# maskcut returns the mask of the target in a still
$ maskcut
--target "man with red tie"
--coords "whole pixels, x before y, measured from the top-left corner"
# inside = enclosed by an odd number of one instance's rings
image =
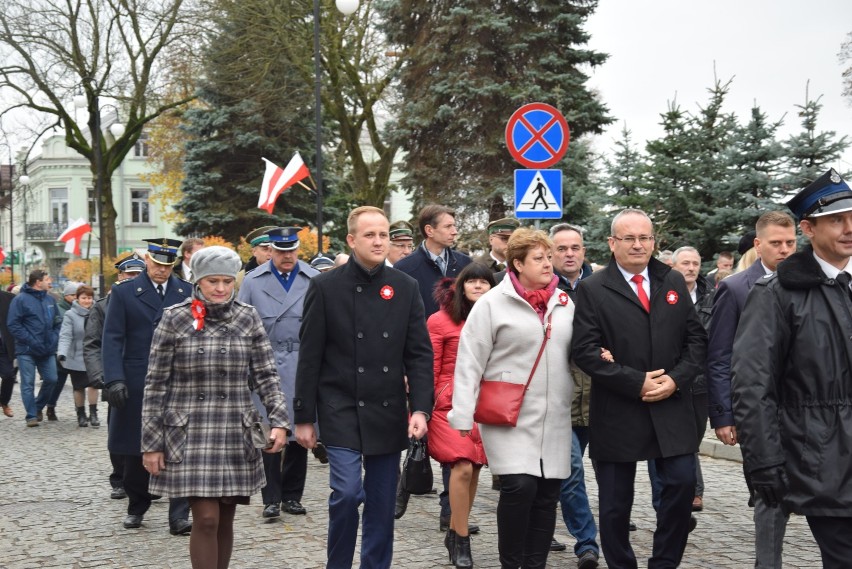
[[[627,209],[614,216],[609,241],[612,258],[606,269],[590,275],[578,289],[574,325],[573,359],[592,379],[590,410],[590,457],[596,461],[596,475],[599,488],[599,524],[604,556],[610,569],[636,569],[637,561],[629,541],[629,523],[634,494],[634,481],[637,461],[653,460],[663,486],[649,568],[673,568],[679,566],[687,541],[695,483],[694,456],[698,446],[690,387],[695,377],[702,373],[706,350],[706,333],[697,316],[682,274],[652,257],[655,241],[651,219],[641,210]],[[602,348],[610,350],[614,362],[601,358]]]

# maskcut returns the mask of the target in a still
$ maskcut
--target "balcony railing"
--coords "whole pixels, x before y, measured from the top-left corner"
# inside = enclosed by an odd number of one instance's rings
[[[31,241],[34,240],[40,240],[53,241],[57,239],[67,227],[67,223],[60,224],[56,223],[38,222],[36,223],[27,223],[26,228],[26,239]]]

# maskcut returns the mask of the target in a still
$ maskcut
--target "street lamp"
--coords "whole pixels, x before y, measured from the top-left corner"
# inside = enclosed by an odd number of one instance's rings
[[[317,221],[318,255],[323,255],[323,234],[322,230],[323,220],[323,184],[322,139],[321,130],[322,126],[321,115],[321,65],[320,42],[320,0],[314,0],[313,4],[314,18],[314,38],[315,78],[315,114],[316,156],[315,171],[316,169]],[[359,0],[336,0],[335,4],[338,10],[345,15],[352,15],[359,8]]]
[[[91,126],[93,159],[95,172],[95,185],[96,213],[98,217],[99,237],[99,246],[100,250],[99,259],[98,289],[100,298],[105,297],[104,256],[105,252],[104,247],[103,193],[104,173],[102,146],[103,136],[101,129],[101,109],[98,94],[93,91],[92,97]],[[116,113],[116,120],[109,127],[110,132],[116,139],[124,133],[125,128],[118,120],[118,108],[113,105],[105,105],[104,108],[113,107]],[[73,101],[76,108],[85,108],[88,104],[87,97],[82,93],[74,94]]]
[[[23,209],[23,246],[19,256],[19,261],[21,265],[21,279],[24,283],[27,277],[26,272],[26,251],[27,221],[27,211],[26,194],[24,194]],[[24,159],[24,173],[18,177],[18,181],[21,186],[25,187],[29,186],[30,178],[27,174],[26,165],[26,156]],[[11,217],[10,219],[10,226],[11,224]]]

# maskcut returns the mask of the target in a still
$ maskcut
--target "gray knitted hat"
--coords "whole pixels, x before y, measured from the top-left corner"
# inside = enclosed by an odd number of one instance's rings
[[[211,246],[200,249],[193,254],[190,261],[192,276],[196,282],[205,277],[214,275],[235,277],[242,267],[242,263],[238,254],[234,251],[226,247],[220,246]]]

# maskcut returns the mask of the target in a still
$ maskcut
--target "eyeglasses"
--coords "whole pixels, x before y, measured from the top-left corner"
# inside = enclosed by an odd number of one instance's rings
[[[397,248],[409,251],[413,251],[414,247],[413,244],[407,244],[391,242],[392,246]]]
[[[622,242],[627,242],[628,244],[632,244],[636,242],[644,246],[654,241],[655,237],[651,235],[632,236],[628,235],[623,237],[612,236],[612,239]]]

